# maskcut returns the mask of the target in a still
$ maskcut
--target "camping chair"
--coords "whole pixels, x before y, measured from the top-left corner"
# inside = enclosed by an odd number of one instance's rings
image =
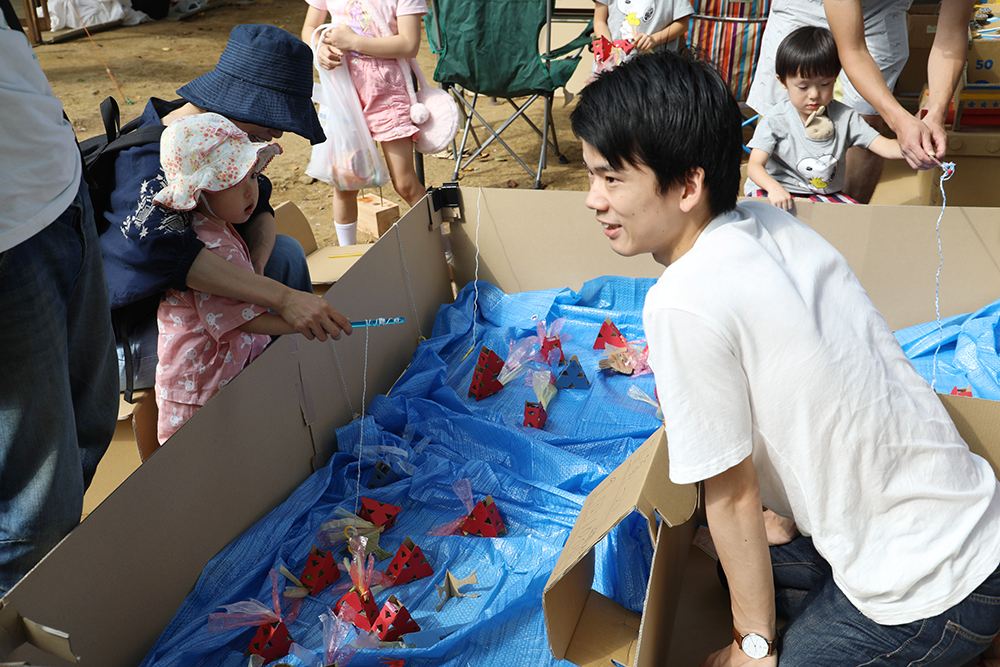
[[[591,22],[580,36],[561,48],[551,49],[551,33],[554,0],[431,0],[425,21],[430,49],[439,56],[433,78],[462,102],[466,117],[460,146],[455,151],[455,167],[453,179],[496,139],[535,180],[534,188],[541,189],[541,171],[546,167],[546,147],[551,147],[562,164],[569,162],[559,151],[551,110],[554,91],[569,80],[579,62],[579,54],[590,41]],[[522,118],[542,138],[538,169],[534,172],[500,135],[518,118]],[[481,96],[505,99],[515,110],[498,128],[491,126],[477,111],[476,104]],[[474,118],[479,120],[490,136],[469,158],[462,160]],[[544,100],[544,117],[540,128],[527,117],[526,110],[538,99]],[[539,54],[539,38],[544,28],[544,51]],[[457,87],[473,93],[471,104]],[[514,98],[529,98],[518,103]]]
[[[688,34],[688,47],[712,62],[729,85],[738,102],[746,102],[759,54],[764,30],[770,6],[770,0],[693,0],[694,15],[690,18]],[[754,126],[759,116],[755,115],[743,121],[743,127]],[[744,150],[749,153],[749,149],[744,145]]]

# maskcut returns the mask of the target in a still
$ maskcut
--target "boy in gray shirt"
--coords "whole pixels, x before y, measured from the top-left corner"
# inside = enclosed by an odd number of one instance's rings
[[[845,182],[844,160],[848,147],[857,146],[864,147],[886,159],[903,159],[897,140],[883,137],[863,120],[856,111],[832,99],[835,82],[841,68],[833,36],[827,28],[809,26],[795,30],[780,43],[776,58],[776,76],[788,95],[763,115],[749,145],[751,149],[744,192],[746,196],[765,197],[778,208],[791,210],[793,197],[805,197],[818,201],[857,202],[841,192]]]

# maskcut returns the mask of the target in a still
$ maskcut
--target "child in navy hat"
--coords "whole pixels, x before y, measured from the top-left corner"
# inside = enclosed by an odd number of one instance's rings
[[[189,212],[168,210],[154,204],[154,198],[167,183],[160,165],[159,141],[122,151],[115,162],[115,186],[108,211],[99,212],[111,227],[100,237],[113,314],[119,334],[119,361],[123,391],[127,386],[123,338],[127,337],[134,361],[129,373],[136,389],[153,387],[157,333],[154,315],[160,296],[169,289],[185,290],[191,283],[206,293],[219,294],[275,310],[298,332],[310,338],[338,337],[342,329],[350,330],[348,320],[329,303],[313,295],[304,252],[295,239],[275,233],[270,181],[263,175],[258,177],[260,193],[256,210],[239,230],[250,251],[253,275],[217,259],[191,229]],[[139,127],[165,127],[181,118],[210,111],[226,117],[257,142],[266,142],[292,131],[316,144],[326,140],[312,102],[312,54],[309,48],[289,32],[270,25],[236,25],[216,67],[177,90],[182,99],[170,102],[151,97],[140,119]]]

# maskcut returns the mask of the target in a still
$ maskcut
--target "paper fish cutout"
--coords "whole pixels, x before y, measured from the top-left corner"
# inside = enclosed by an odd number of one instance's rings
[[[362,497],[360,499],[362,507],[358,511],[358,516],[375,525],[383,532],[394,525],[402,508],[386,503],[382,503],[373,499]]]
[[[491,495],[488,495],[485,499],[476,504],[472,511],[458,528],[465,535],[496,538],[507,533],[506,528]]]
[[[401,585],[415,580],[433,575],[434,571],[421,549],[413,542],[411,538],[407,537],[398,549],[394,558],[385,572],[395,585]]]
[[[561,365],[565,363],[565,358],[560,339],[557,335],[552,337],[545,337],[542,342],[540,351],[543,357],[547,360],[551,360],[550,351],[557,349],[559,350],[559,359],[558,364]]]
[[[380,639],[385,642],[391,642],[396,641],[404,634],[420,631],[420,627],[412,618],[405,606],[394,596],[390,596],[380,611],[372,629],[377,632]]]
[[[632,42],[624,39],[611,41],[602,36],[593,41],[594,60],[599,64],[608,63],[615,66],[620,64],[626,60],[629,55],[631,55],[635,48]]]
[[[371,632],[379,616],[379,611],[370,589],[362,593],[355,587],[353,587],[343,595],[334,607],[334,613],[346,620],[350,620],[356,627],[365,632]]]
[[[402,477],[393,468],[379,459],[376,463],[369,477],[368,484],[368,488],[381,488],[397,481]]]
[[[476,398],[477,402],[500,391],[504,386],[497,378],[504,365],[503,360],[494,352],[483,346],[474,371],[468,395]]]
[[[436,607],[436,611],[440,612],[446,602],[453,597],[465,597],[476,598],[479,594],[469,594],[461,593],[459,589],[463,586],[468,585],[478,584],[477,575],[475,571],[467,577],[459,579],[452,574],[450,570],[446,570],[446,576],[444,584],[440,585],[435,585],[441,602]]]
[[[590,385],[576,355],[572,356],[568,365],[558,377],[554,385],[559,389],[588,389]]]
[[[607,345],[611,345],[617,348],[627,348],[627,342],[625,338],[610,318],[607,318],[602,325],[594,344],[593,349],[605,349]]]
[[[257,655],[264,659],[264,666],[277,658],[288,654],[289,648],[292,643],[292,639],[287,628],[283,622],[274,622],[259,626],[248,647],[244,652],[244,656]]]
[[[321,550],[317,547],[313,546],[299,580],[304,587],[309,589],[310,593],[314,596],[339,579],[340,572],[335,559],[330,552]]]
[[[534,402],[526,401],[525,404],[523,426],[539,429],[544,428],[547,418],[547,413],[541,402]]]

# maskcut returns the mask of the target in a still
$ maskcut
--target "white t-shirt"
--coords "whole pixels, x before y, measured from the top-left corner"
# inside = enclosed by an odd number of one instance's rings
[[[790,215],[762,202],[746,202],[710,223],[691,250],[666,269],[645,299],[644,322],[658,393],[664,411],[672,482],[690,483],[716,476],[752,454],[765,507],[794,520],[832,567],[835,583],[866,617],[887,626],[938,615],[966,597],[996,568],[1000,557],[1000,496],[994,472],[985,460],[970,453],[937,396],[916,372],[845,260],[827,241]]]
[[[0,200],[0,253],[20,244],[52,223],[75,199],[82,174],[82,165],[71,124],[63,118],[62,104],[54,95],[24,34],[9,27],[0,11],[0,61],[3,65],[0,81]]]

